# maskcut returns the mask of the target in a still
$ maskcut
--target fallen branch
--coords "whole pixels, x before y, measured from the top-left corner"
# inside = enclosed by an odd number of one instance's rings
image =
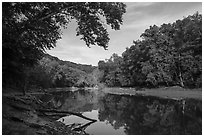
[[[47,116],[52,116],[50,117],[55,116],[63,117],[68,115],[65,114],[57,113],[51,114],[47,114],[50,112],[46,113],[47,112],[43,113]]]
[[[91,122],[90,122],[86,124],[79,127],[73,129],[73,131],[85,131],[86,128],[90,125],[96,122],[97,121],[93,121]]]
[[[91,121],[96,122],[97,120],[89,118],[84,116],[80,113],[78,113],[67,111],[62,111],[51,109],[37,109],[37,111],[44,112],[58,113],[64,113],[72,115],[75,115],[84,119]]]
[[[10,106],[14,108],[19,110],[32,111],[32,109],[28,107],[24,107],[19,105],[10,104]]]
[[[19,97],[13,96],[6,96],[6,98],[7,98],[14,101],[19,101],[25,104],[29,104],[29,103]]]

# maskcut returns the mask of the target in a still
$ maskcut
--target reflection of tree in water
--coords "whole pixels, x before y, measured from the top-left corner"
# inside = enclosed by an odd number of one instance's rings
[[[110,96],[105,96],[103,99],[105,100],[100,100],[99,102],[100,106],[99,113],[99,119],[100,121],[104,121],[106,120],[116,129],[117,129],[125,124],[124,123],[121,118],[121,120],[120,121],[120,117],[123,112],[123,109],[122,108],[120,109],[117,108],[118,106],[121,107],[126,107],[125,104],[124,105],[120,104],[122,105],[117,105],[117,103],[124,103],[126,102],[120,101],[121,97],[119,96],[114,96],[116,97]]]
[[[201,123],[202,125],[202,109],[200,101],[190,100],[186,100],[185,111],[184,115],[182,112],[183,107],[181,101],[176,101],[165,99],[161,99],[154,97],[141,97],[143,96],[137,97],[126,96],[112,95],[108,94],[103,98],[101,98],[99,102],[100,106],[99,115],[99,120],[103,121],[107,121],[116,129],[121,128],[119,127],[124,127],[126,134],[201,134],[202,128]]]
[[[97,98],[95,93],[94,92],[90,92],[83,90],[77,90],[79,91],[71,92],[63,92],[53,93],[53,94],[49,96],[49,95],[42,96],[41,99],[45,104],[51,108],[55,108],[57,109],[66,111],[67,110],[76,112],[80,112],[91,111],[97,104]]]

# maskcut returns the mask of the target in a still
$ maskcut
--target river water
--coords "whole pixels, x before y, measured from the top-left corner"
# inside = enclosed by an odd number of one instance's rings
[[[87,134],[98,135],[149,135],[160,134],[164,135],[195,134],[202,134],[202,102],[198,100],[191,99],[187,99],[182,101],[177,101],[169,99],[162,99],[157,97],[143,96],[118,95],[103,93],[102,91],[94,90],[80,90],[72,92],[70,91],[64,91],[60,92],[56,92],[51,95],[46,95],[39,98],[49,106],[56,109],[66,111],[76,112],[81,113],[86,117],[97,120],[96,123],[82,118],[75,115],[71,115],[63,117],[57,120],[71,127],[78,129],[75,127],[84,127],[80,128],[83,132]]]

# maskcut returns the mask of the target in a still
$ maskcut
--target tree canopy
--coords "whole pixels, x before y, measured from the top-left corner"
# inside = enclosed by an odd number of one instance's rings
[[[24,68],[33,66],[42,56],[46,49],[50,49],[55,47],[57,40],[61,38],[62,34],[62,28],[66,28],[71,20],[76,20],[78,26],[76,31],[76,35],[81,37],[82,40],[84,40],[87,46],[97,45],[106,49],[108,46],[109,38],[107,30],[106,25],[110,25],[112,29],[119,30],[121,25],[123,21],[122,17],[126,10],[126,5],[122,3],[116,2],[2,2],[2,41],[3,63],[3,76],[8,77],[21,72]]]
[[[116,68],[111,70],[112,67],[118,64],[118,61],[114,61],[109,66],[111,58],[107,61],[100,61],[98,65],[100,70],[108,72],[103,76],[102,82],[104,82],[109,86],[118,86],[111,84],[120,77],[124,78],[119,83],[120,86],[148,86],[152,87],[163,86],[169,86],[178,85],[182,87],[201,87],[202,80],[201,75],[202,77],[202,15],[196,12],[195,14],[184,18],[173,23],[165,24],[158,26],[154,25],[147,29],[141,35],[142,40],[133,41],[133,45],[128,48],[122,53],[121,62]],[[117,77],[111,74],[118,72]]]

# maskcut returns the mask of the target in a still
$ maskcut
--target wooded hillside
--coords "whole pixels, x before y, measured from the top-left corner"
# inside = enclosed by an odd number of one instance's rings
[[[126,49],[122,54],[122,56],[118,56],[117,54],[113,54],[108,60],[103,61],[99,61],[98,65],[101,72],[103,72],[103,76],[100,78],[100,82],[104,83],[108,86],[127,86],[150,87],[169,86],[173,86],[177,85],[182,87],[191,88],[197,88],[202,86],[202,15],[198,13],[194,14],[184,18],[182,20],[178,20],[173,23],[163,24],[159,26],[154,25],[147,29],[141,35],[141,40],[137,40],[133,41],[133,45]]]
[[[48,54],[45,54],[44,56],[35,67],[31,70],[29,75],[30,85],[35,85],[43,88],[58,87],[65,87],[76,86],[80,87],[89,86],[94,86],[95,84],[91,74],[96,67],[95,66],[78,64],[68,61],[64,61],[57,58]]]

